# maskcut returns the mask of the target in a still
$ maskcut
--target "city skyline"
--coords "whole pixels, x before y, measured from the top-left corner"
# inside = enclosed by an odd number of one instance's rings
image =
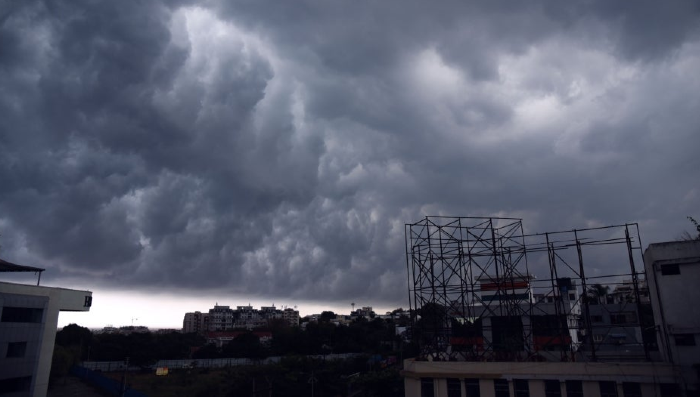
[[[494,2],[442,2],[440,6],[417,1],[359,2],[180,1],[61,2],[9,1],[0,6],[0,181],[0,259],[45,269],[41,285],[89,289],[95,294],[91,313],[60,316],[59,325],[74,322],[84,326],[128,325],[132,317],[155,327],[177,327],[175,316],[208,304],[286,304],[317,311],[349,309],[352,302],[384,311],[408,306],[404,227],[429,215],[522,218],[524,234],[638,222],[642,245],[675,240],[694,228],[686,217],[700,218],[700,157],[700,97],[700,14],[695,1],[614,3]],[[603,257],[596,268],[616,272],[620,265]]]
[[[245,301],[237,302],[233,301],[215,300],[209,304],[209,298],[196,300],[179,300],[175,297],[165,296],[139,295],[133,303],[143,305],[138,308],[124,309],[119,305],[124,296],[122,292],[108,295],[104,301],[100,301],[100,297],[105,297],[104,293],[94,293],[94,300],[91,313],[59,313],[58,327],[60,328],[73,323],[93,329],[99,329],[109,326],[146,326],[150,329],[182,329],[184,313],[199,311],[205,313],[217,304],[233,307],[249,304],[255,308],[274,305],[262,301]],[[307,303],[280,303],[274,302],[275,306],[279,308],[283,305],[297,309],[302,317],[315,314],[319,314],[325,311],[332,311],[338,314],[349,315],[351,310],[351,304],[331,304],[327,306]],[[355,307],[370,306],[379,314],[399,308],[407,309],[407,305],[394,307],[386,306],[377,307],[371,304],[365,304],[358,302]],[[169,309],[165,312],[161,311],[163,304],[167,304]],[[187,309],[183,307],[195,307]]]

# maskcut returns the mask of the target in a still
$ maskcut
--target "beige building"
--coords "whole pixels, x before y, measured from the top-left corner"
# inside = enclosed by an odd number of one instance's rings
[[[433,362],[409,360],[405,360],[403,372],[406,396],[415,397],[474,397],[483,396],[487,397],[532,396],[546,397],[601,396],[667,396],[678,395],[679,390],[673,365],[666,363],[587,363],[565,362]]]
[[[0,396],[46,396],[47,392],[59,312],[64,311],[89,311],[92,303],[92,292],[89,291],[0,282]],[[0,260],[0,271],[8,271],[5,264],[15,265]],[[32,272],[37,269],[28,269],[23,271]],[[10,272],[19,272],[16,268]]]
[[[290,308],[286,308],[283,312],[283,317],[289,326],[299,326],[299,313],[297,310]]]
[[[186,313],[183,322],[183,333],[203,333],[208,330],[209,322],[209,314],[197,311],[195,312]]]

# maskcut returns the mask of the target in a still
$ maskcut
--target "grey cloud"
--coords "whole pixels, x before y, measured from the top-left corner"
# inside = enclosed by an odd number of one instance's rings
[[[697,4],[689,2],[658,10],[648,4],[487,2],[483,3],[444,2],[430,7],[420,2],[345,3],[341,2],[150,2],[33,2],[0,9],[0,182],[0,226],[3,230],[3,258],[28,257],[39,266],[53,266],[49,279],[80,279],[82,272],[103,286],[221,291],[260,297],[323,301],[359,300],[401,304],[405,301],[403,224],[430,214],[523,216],[528,232],[580,227],[594,220],[603,224],[641,220],[644,240],[670,240],[682,229],[685,215],[696,212],[700,194],[692,189],[697,179],[698,80],[686,74],[698,67]]]

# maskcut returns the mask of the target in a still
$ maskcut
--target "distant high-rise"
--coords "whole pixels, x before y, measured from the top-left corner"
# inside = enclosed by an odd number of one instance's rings
[[[267,326],[274,320],[286,321],[289,326],[299,326],[299,312],[293,308],[278,309],[274,306],[264,306],[258,310],[249,305],[243,306],[238,306],[234,309],[228,306],[220,305],[216,304],[208,313],[194,312],[186,313],[183,322],[183,332],[188,333],[193,332],[202,333],[206,332],[227,331],[238,329],[249,329],[258,328]]]
[[[284,319],[288,325],[293,326],[299,326],[299,312],[296,310],[291,308],[287,308],[283,311]]]
[[[209,320],[209,313],[194,312],[186,313],[184,318],[183,325],[183,333],[202,333],[208,330]]]

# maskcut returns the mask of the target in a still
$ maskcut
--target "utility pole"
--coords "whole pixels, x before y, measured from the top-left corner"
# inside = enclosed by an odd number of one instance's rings
[[[273,386],[272,388],[273,379],[270,379],[266,374],[265,378],[268,384],[269,393],[269,397],[273,397]]]
[[[129,366],[129,357],[126,357],[126,366],[124,370],[122,380],[122,384],[121,397],[125,397],[126,387],[126,376]]]
[[[311,384],[311,397],[314,397],[314,386],[317,381],[317,380],[314,375],[314,371],[312,370],[311,374],[311,378],[307,382]]]

